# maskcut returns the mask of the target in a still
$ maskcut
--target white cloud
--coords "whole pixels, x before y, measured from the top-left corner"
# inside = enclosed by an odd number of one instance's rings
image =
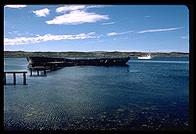
[[[25,5],[7,5],[4,7],[9,8],[23,8],[27,6]]]
[[[114,22],[109,22],[105,23],[102,23],[102,25],[111,25],[116,23]]]
[[[93,13],[89,13],[85,11],[77,10],[73,10],[75,11],[71,11],[70,13],[55,17],[53,20],[46,21],[47,24],[69,24],[73,25],[85,23],[90,23],[102,20],[107,20],[109,19],[108,15],[101,15],[91,12]]]
[[[97,38],[99,37],[95,36],[95,32],[91,32],[89,33],[82,33],[74,35],[55,35],[47,34],[40,36],[41,35],[37,35],[34,37],[20,37],[10,38],[12,39],[8,38],[4,38],[4,45],[12,45],[29,44],[33,44],[41,42],[49,41],[66,40],[81,40],[86,39]]]
[[[76,6],[66,6],[60,7],[56,9],[56,12],[61,13],[63,13],[69,11],[78,10],[83,9],[87,6],[83,5],[76,5],[78,6],[74,5]]]
[[[111,36],[118,35],[118,33],[114,32],[110,32],[112,33],[107,33],[107,36]]]
[[[33,11],[33,13],[34,13],[39,17],[47,17],[45,16],[49,15],[50,10],[47,8],[43,8],[45,9],[37,10]]]
[[[83,10],[91,8],[96,8],[105,7],[102,5],[87,5],[89,6],[85,5],[65,5],[67,6],[58,7],[56,10],[56,12],[61,13],[63,13],[76,10]]]
[[[37,34],[27,32],[23,32],[15,31],[6,32],[9,34],[9,35],[16,36],[33,36]]]
[[[172,28],[158,29],[153,29],[140,31],[137,33],[146,33],[159,32],[172,31],[183,28],[184,27],[179,27],[177,28]]]
[[[87,12],[86,9],[91,8],[95,8],[104,7],[101,5],[65,5],[67,6],[58,7],[56,10],[56,12],[60,13],[64,13],[63,15],[57,16],[54,19],[46,21],[47,24],[59,24],[74,25],[86,23],[91,23],[96,22],[102,20],[107,20],[109,19],[108,15],[103,15],[97,14],[93,12]]]
[[[107,36],[113,36],[125,34],[132,32],[134,31],[124,31],[126,32],[121,32],[119,33],[115,32],[107,33]]]

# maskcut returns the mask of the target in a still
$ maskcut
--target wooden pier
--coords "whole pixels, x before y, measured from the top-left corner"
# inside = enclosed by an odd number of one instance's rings
[[[4,85],[6,85],[6,74],[13,74],[13,84],[16,85],[16,74],[23,74],[23,85],[26,85],[26,75],[27,71],[5,71],[4,74]]]
[[[30,76],[33,76],[33,71],[36,71],[37,72],[37,76],[40,76],[40,71],[43,71],[45,77],[46,75],[46,69],[47,71],[46,67],[41,66],[37,66],[35,67],[29,67],[30,72]]]

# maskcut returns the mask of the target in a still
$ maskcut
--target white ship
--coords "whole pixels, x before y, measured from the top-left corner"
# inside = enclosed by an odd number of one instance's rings
[[[151,59],[152,58],[150,54],[149,54],[145,56],[138,57],[138,59]]]

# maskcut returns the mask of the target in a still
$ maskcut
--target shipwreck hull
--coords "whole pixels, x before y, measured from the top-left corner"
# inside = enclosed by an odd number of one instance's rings
[[[31,68],[39,66],[42,66],[48,69],[55,68],[60,68],[68,66],[81,66],[85,65],[92,66],[126,66],[129,59],[130,59],[129,57],[125,58],[99,58],[77,59],[59,58],[41,57],[27,57],[27,60],[29,64],[28,67]]]

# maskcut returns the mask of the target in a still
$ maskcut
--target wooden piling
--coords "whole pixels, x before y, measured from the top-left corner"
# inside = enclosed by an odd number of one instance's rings
[[[9,73],[13,74],[13,84],[16,85],[16,74],[22,73],[23,75],[23,84],[26,85],[26,75],[27,71],[5,71],[4,74],[4,83],[6,86],[6,74]]]
[[[4,84],[6,84],[6,73],[4,73]]]
[[[46,70],[44,70],[44,75],[46,75]]]
[[[40,76],[43,74],[46,76],[46,71],[47,70],[46,67],[42,66],[29,67],[29,70],[30,70],[30,76],[32,76],[32,73],[34,71],[37,72],[37,76]],[[43,71],[41,72],[41,71]],[[42,72],[44,72],[42,73]]]
[[[16,73],[14,71],[13,76],[13,84],[16,85]]]
[[[30,76],[32,76],[32,69],[30,69]]]
[[[26,75],[27,74],[23,73],[23,84],[26,85]]]

